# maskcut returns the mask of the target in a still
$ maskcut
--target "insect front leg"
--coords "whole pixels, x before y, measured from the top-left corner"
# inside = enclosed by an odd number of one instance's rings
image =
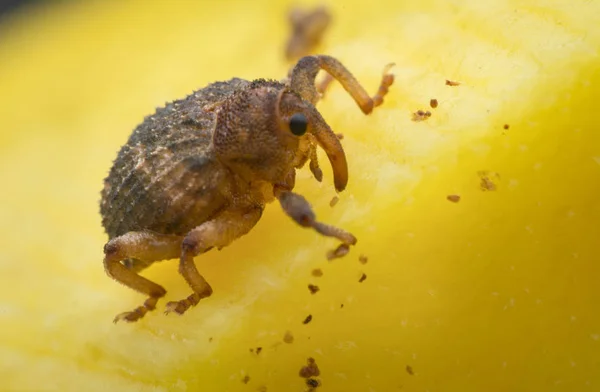
[[[122,261],[129,259],[137,259],[145,263],[176,258],[178,257],[181,243],[183,238],[179,236],[168,235],[146,232],[130,232],[112,239],[104,246],[104,266],[107,274],[116,281],[130,288],[148,296],[144,304],[131,311],[122,313],[115,317],[114,322],[122,320],[130,322],[136,321],[144,316],[147,312],[155,309],[157,301],[166,294],[166,290],[161,286],[145,278],[123,265]]]
[[[179,271],[194,292],[183,300],[167,302],[165,313],[173,313],[184,314],[190,307],[194,306],[203,298],[209,297],[212,293],[212,289],[210,285],[198,271],[194,262],[194,256],[205,252],[214,247],[221,248],[228,245],[234,240],[249,232],[259,220],[262,214],[262,208],[257,207],[250,210],[229,210],[222,213],[213,220],[205,222],[188,233],[181,244]]]
[[[316,56],[307,56],[300,59],[292,71],[289,82],[291,89],[299,94],[314,105],[319,99],[325,88],[331,82],[326,79],[325,85],[317,87],[315,84],[315,79],[319,71],[323,69],[340,83],[344,88],[352,97],[365,114],[371,113],[374,107],[381,105],[389,87],[393,84],[394,78],[393,74],[388,73],[393,64],[389,64],[384,68],[381,82],[377,93],[372,97],[369,95],[348,69],[336,59],[330,56],[324,55],[318,55]]]
[[[276,196],[286,214],[292,218],[295,222],[304,227],[308,227],[312,228],[323,235],[333,237],[338,239],[344,243],[350,245],[356,244],[357,240],[354,235],[339,228],[317,221],[316,216],[307,200],[302,196],[293,192],[285,190],[276,190]]]

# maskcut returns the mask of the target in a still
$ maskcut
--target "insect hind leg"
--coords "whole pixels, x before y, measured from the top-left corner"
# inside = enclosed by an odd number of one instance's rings
[[[132,322],[139,320],[149,311],[154,310],[159,299],[166,294],[166,290],[161,286],[138,274],[140,270],[157,261],[175,258],[179,256],[182,237],[145,232],[130,232],[112,239],[104,246],[104,265],[106,273],[116,281],[132,289],[148,296],[144,304],[131,311],[122,313],[115,317],[114,322],[122,320]]]

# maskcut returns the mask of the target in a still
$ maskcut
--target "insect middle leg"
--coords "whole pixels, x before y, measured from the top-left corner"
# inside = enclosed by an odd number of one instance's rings
[[[165,313],[175,312],[181,315],[191,307],[194,306],[203,298],[209,297],[212,293],[212,289],[210,285],[198,271],[194,262],[194,256],[207,251],[214,247],[221,248],[226,246],[236,239],[248,233],[259,220],[262,214],[262,208],[257,207],[248,211],[238,210],[231,210],[223,212],[213,220],[206,222],[189,232],[182,243],[179,271],[193,291],[188,297],[179,301],[172,301],[167,303]]]
[[[147,312],[155,309],[157,301],[166,294],[166,290],[161,286],[139,275],[121,263],[130,258],[137,259],[145,263],[176,258],[179,254],[183,237],[147,232],[130,232],[112,239],[104,246],[104,265],[106,273],[116,281],[130,288],[148,296],[144,304],[131,311],[122,313],[115,317],[114,322],[122,320],[130,322],[136,321],[144,316]]]

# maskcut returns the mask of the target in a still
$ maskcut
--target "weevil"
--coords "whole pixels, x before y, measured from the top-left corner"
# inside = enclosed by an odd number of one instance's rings
[[[293,191],[296,171],[307,163],[315,179],[321,182],[323,175],[317,160],[317,145],[324,150],[332,167],[334,184],[337,192],[344,191],[348,181],[348,169],[346,157],[340,141],[315,107],[320,96],[315,86],[315,77],[321,69],[340,82],[365,115],[381,104],[394,80],[388,66],[384,70],[378,91],[372,98],[338,59],[324,55],[301,57],[285,81],[259,79],[251,81],[236,78],[211,84],[182,99],[167,104],[148,117],[133,131],[125,145],[121,148],[105,181],[100,204],[102,223],[109,237],[104,247],[104,267],[107,274],[116,281],[146,296],[145,302],[134,310],[118,314],[113,321],[136,321],[155,308],[159,299],[166,295],[165,288],[138,274],[145,268],[157,261],[179,258],[179,271],[193,292],[187,298],[166,303],[166,313],[182,314],[202,299],[210,296],[213,290],[196,268],[193,258],[214,248],[221,249],[250,231],[260,219],[266,204],[278,200],[285,213],[301,226],[314,229],[320,234],[336,238],[347,245],[354,245],[357,239],[349,232],[319,221],[307,200]]]

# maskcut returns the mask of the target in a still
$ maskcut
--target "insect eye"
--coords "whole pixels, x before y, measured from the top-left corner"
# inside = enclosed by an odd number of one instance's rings
[[[300,113],[295,113],[297,114],[292,115],[289,122],[290,129],[293,134],[297,136],[301,136],[305,134],[307,130],[308,121],[304,114]]]

